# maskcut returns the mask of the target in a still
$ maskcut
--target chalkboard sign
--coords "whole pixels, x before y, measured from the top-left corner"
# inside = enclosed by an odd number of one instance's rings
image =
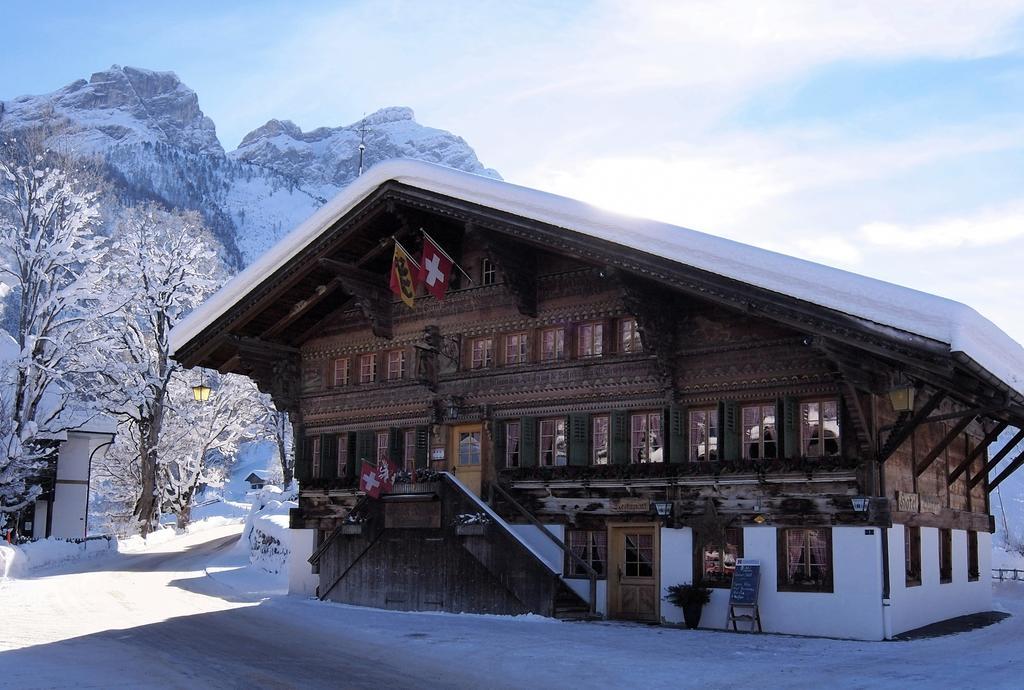
[[[729,604],[741,606],[753,606],[757,603],[760,563],[741,563],[736,565],[732,580]]]

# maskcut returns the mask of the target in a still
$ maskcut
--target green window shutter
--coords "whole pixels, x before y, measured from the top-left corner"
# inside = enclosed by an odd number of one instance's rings
[[[389,447],[388,451],[390,460],[398,468],[403,469],[404,449],[404,430],[399,428],[389,428]]]
[[[610,416],[610,460],[612,464],[630,464],[629,449],[629,416],[628,412],[622,411],[613,411]]]
[[[741,432],[740,407],[736,401],[722,401],[719,405],[719,426],[721,438],[721,451],[724,461],[735,461],[741,459],[741,445],[742,441]]]
[[[336,434],[326,434],[321,436],[321,476],[326,479],[333,479],[337,477],[337,459],[338,437]]]
[[[347,471],[347,476],[352,478],[356,476],[360,468],[357,462],[357,434],[353,432],[345,434],[346,441],[348,446]]]
[[[537,426],[537,419],[534,417],[524,417],[521,419],[520,434],[520,466],[525,467],[534,466],[538,464]]]
[[[371,464],[375,464],[376,457],[375,452],[375,433],[371,430],[357,431],[356,438],[356,447],[355,468],[358,473],[360,470],[362,461],[365,460]]]
[[[312,444],[304,433],[304,428],[298,427],[298,440],[297,459],[295,470],[295,475],[300,483],[309,481],[312,477],[312,459],[311,454]]]
[[[496,469],[504,469],[506,466],[506,456],[505,452],[506,442],[506,428],[507,422],[503,421],[496,421],[493,423],[494,435],[494,460],[493,464]]]
[[[788,396],[779,400],[778,407],[781,410],[777,413],[780,420],[778,427],[782,437],[782,445],[784,457],[788,459],[798,458],[801,454],[800,442],[799,404],[796,398]]]
[[[572,414],[569,418],[569,432],[568,465],[587,465],[589,461],[590,435],[590,416],[586,414]]]
[[[667,410],[666,438],[668,463],[681,463],[687,461],[688,454],[686,433],[687,429],[686,409],[680,405],[672,404]]]
[[[417,426],[415,429],[416,447],[415,456],[415,464],[418,469],[428,468],[428,430],[426,426]]]

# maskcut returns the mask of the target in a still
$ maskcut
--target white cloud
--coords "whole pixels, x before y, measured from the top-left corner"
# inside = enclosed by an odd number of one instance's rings
[[[981,210],[971,215],[946,218],[923,223],[905,224],[886,222],[874,222],[863,225],[860,229],[861,236],[868,242],[877,246],[910,251],[950,249],[965,246],[983,247],[1008,243],[1013,240],[1024,239],[1024,204],[1016,203],[1001,208]],[[1019,251],[1024,258],[1024,247],[1018,247]]]

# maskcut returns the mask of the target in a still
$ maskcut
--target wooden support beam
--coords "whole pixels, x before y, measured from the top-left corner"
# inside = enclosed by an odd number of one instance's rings
[[[945,390],[937,390],[918,411],[893,429],[879,453],[879,464],[884,463],[901,444],[910,437],[919,424],[931,414],[945,398],[947,394]]]
[[[1007,428],[1008,424],[1005,422],[1001,422],[990,432],[984,438],[950,474],[947,482],[949,486],[954,483],[960,475],[966,471],[977,457],[983,453],[990,444],[997,439],[1000,434]]]
[[[840,393],[843,397],[847,409],[853,421],[854,430],[862,450],[869,457],[874,457],[876,452],[874,436],[870,431],[868,419],[863,408],[860,397],[856,388],[844,375],[840,374],[842,376]]]
[[[318,264],[336,272],[336,278],[345,292],[353,297],[355,304],[369,321],[374,335],[389,339],[393,337],[392,322],[393,299],[390,291],[386,286],[385,277],[378,273],[366,270],[354,265],[322,257]]]
[[[1013,449],[1021,440],[1024,440],[1024,429],[1022,429],[995,455],[977,475],[970,480],[968,488],[972,489],[998,465]]]
[[[336,278],[324,285],[319,285],[311,296],[294,304],[289,313],[263,332],[259,337],[264,339],[273,338],[279,334],[286,328],[307,313],[315,306],[341,287],[341,281]]]
[[[959,437],[974,420],[975,416],[972,414],[968,414],[961,419],[946,435],[921,461],[915,468],[915,476],[919,476],[925,472],[935,460],[955,439]]]
[[[990,493],[997,488],[999,484],[1024,464],[1024,450],[1014,458],[1014,459],[989,485],[987,491]]]

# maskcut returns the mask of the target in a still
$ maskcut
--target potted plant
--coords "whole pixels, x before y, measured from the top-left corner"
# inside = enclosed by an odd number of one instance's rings
[[[703,606],[710,601],[711,590],[698,584],[689,583],[673,585],[668,588],[665,600],[683,610],[684,618],[687,628],[696,629],[699,625]]]

